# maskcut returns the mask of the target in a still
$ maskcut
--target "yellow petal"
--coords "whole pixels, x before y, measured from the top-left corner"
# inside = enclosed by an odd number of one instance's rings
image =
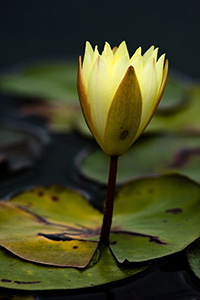
[[[143,59],[141,53],[141,47],[139,47],[135,52],[131,58],[130,60],[130,64],[134,67],[137,75],[139,77],[141,72],[143,68]]]
[[[81,57],[79,57],[78,75],[77,78],[77,85],[79,97],[80,102],[84,117],[89,128],[92,133],[99,139],[98,134],[96,131],[96,130],[92,121],[91,110],[90,105],[88,102],[86,89],[85,84],[85,82],[83,78],[83,75],[81,63]]]
[[[157,100],[157,107],[161,99],[165,89],[167,81],[168,71],[168,64],[169,64],[167,59],[166,59],[164,68],[163,73],[163,77],[161,85],[158,93]]]
[[[151,58],[155,47],[153,45],[144,53],[143,58],[144,65],[150,58]]]
[[[85,81],[86,87],[87,85],[89,76],[92,65],[93,51],[91,44],[88,42],[86,42],[85,51],[83,62],[83,66],[82,71],[83,69],[83,76]]]
[[[138,56],[141,56],[142,48],[140,47],[138,47],[135,52],[132,56],[130,60],[134,59]]]
[[[102,53],[102,57],[106,57],[104,58],[110,61],[109,62],[113,60],[113,52],[109,44],[109,43],[106,42]]]
[[[126,43],[124,40],[119,46],[115,52],[114,56],[115,58],[116,59],[121,56],[126,56],[129,60],[129,54]]]
[[[151,59],[147,65],[145,65],[145,66],[140,77],[139,76],[139,81],[142,93],[143,108],[142,112],[141,123],[140,125],[141,131],[149,115],[154,108],[158,92],[158,84],[156,71],[155,64],[155,60]]]
[[[165,65],[163,72],[163,76],[161,85],[158,92],[156,99],[154,100],[154,104],[149,112],[149,114],[146,119],[142,126],[140,124],[140,127],[138,131],[136,139],[137,138],[142,134],[142,133],[148,125],[152,118],[158,106],[164,92],[167,81],[168,71],[168,60],[166,60]]]
[[[163,54],[159,59],[156,64],[156,69],[158,84],[159,88],[160,88],[163,77],[163,66],[165,58],[165,54]]]
[[[129,60],[127,56],[121,56],[123,57],[119,57],[115,62],[112,67],[112,87],[113,95],[114,95],[117,89],[125,74],[127,70],[130,65],[130,64]]]
[[[107,64],[101,56],[98,57],[92,68],[88,82],[88,86],[87,93],[88,102],[90,105],[91,111],[92,121],[101,139],[103,139],[105,127],[108,111],[110,107],[113,96],[112,89],[110,71]]]
[[[114,97],[108,114],[106,127],[105,129],[104,146],[103,150],[108,154],[112,156],[116,156],[121,155],[127,150],[134,141],[140,122],[141,113],[142,109],[142,99],[139,85],[137,77],[134,69],[131,65],[127,71],[122,81],[119,86]]]

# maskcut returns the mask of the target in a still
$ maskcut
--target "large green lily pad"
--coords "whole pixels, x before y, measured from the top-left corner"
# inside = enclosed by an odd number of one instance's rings
[[[62,268],[46,266],[23,261],[5,251],[0,249],[0,286],[5,288],[27,290],[50,290],[71,289],[75,289],[91,287],[117,281],[134,275],[146,269],[149,265],[138,266],[140,265],[119,266],[107,247],[99,250],[99,259],[96,263],[95,258],[87,269],[82,270],[73,268]]]
[[[138,140],[119,160],[117,179],[117,183],[122,183],[135,178],[161,174],[171,172],[179,172],[186,175],[199,182],[200,182],[200,174],[199,170],[200,158],[200,141],[199,136],[193,135],[171,135],[173,134],[163,135],[146,135]],[[84,176],[90,179],[106,184],[108,175],[109,157],[103,153],[99,148],[98,150],[87,152],[84,150],[77,159],[77,167],[79,172]]]
[[[120,188],[116,196],[114,214],[109,247],[98,246],[99,234],[103,215],[87,201],[82,194],[59,186],[39,187],[17,195],[8,202],[0,201],[0,242],[2,247],[0,251],[0,286],[9,288],[30,290],[51,289],[74,289],[99,285],[131,276],[145,269],[148,265],[134,264],[134,262],[144,262],[171,254],[182,250],[194,241],[200,236],[199,220],[200,216],[200,186],[187,178],[179,175],[169,175],[156,178],[143,179],[130,182]],[[124,265],[125,261],[130,263]]]
[[[26,260],[39,263],[58,266],[84,268],[88,265],[97,251],[102,219],[102,214],[97,210],[78,192],[69,190],[63,187],[53,186],[47,188],[39,187],[16,196],[9,202],[0,201],[0,242],[1,246],[16,255]],[[197,225],[200,217],[200,185],[184,177],[175,174],[151,179],[145,179],[131,182],[121,187],[116,197],[110,244],[110,248],[116,258],[120,263],[126,260],[133,262],[142,262],[180,251],[200,236],[200,229]]]

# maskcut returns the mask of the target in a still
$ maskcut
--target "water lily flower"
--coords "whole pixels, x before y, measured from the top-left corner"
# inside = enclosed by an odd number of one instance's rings
[[[126,44],[124,41],[118,47],[111,49],[110,45],[106,42],[102,54],[99,54],[97,46],[93,49],[88,41],[86,44],[83,65],[79,56],[78,85],[78,92],[81,105],[84,116],[90,130],[98,143],[105,153],[111,156],[120,156],[133,144],[142,133],[150,121],[158,105],[164,91],[167,79],[168,67],[168,62],[165,58],[165,53],[157,60],[158,49],[152,46],[142,55],[140,46],[130,58]]]

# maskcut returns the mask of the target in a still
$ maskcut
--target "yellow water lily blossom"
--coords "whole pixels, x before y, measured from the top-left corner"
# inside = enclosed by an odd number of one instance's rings
[[[118,47],[111,49],[110,45],[106,42],[102,54],[99,54],[97,46],[93,50],[89,42],[86,43],[83,65],[79,56],[78,82],[77,83],[80,102],[84,116],[90,130],[98,143],[105,153],[111,156],[118,156],[123,154],[134,142],[142,133],[150,121],[158,105],[164,91],[167,79],[168,67],[168,62],[165,58],[165,53],[157,60],[158,49],[152,46],[142,55],[140,46],[130,58],[126,44],[124,41]]]

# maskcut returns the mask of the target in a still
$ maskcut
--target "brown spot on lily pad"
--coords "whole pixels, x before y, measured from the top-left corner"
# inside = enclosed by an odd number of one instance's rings
[[[149,238],[149,242],[153,242],[157,244],[163,245],[167,245],[167,243],[160,240],[160,238],[156,236],[150,236]]]
[[[54,201],[58,201],[60,199],[56,196],[53,196],[50,198]]]
[[[38,194],[39,197],[43,196],[45,194],[41,191],[39,191]]]
[[[148,238],[149,242],[153,242],[157,244],[167,245],[167,243],[163,241],[157,236],[150,235],[136,232],[125,231],[121,230],[114,230],[113,232],[116,234],[121,234],[133,236],[140,237]],[[111,245],[114,245],[118,242],[112,242]]]
[[[117,244],[117,241],[114,241],[109,244],[113,245]]]
[[[148,191],[149,194],[152,194],[154,190],[151,188],[149,188]]]
[[[174,208],[172,209],[168,209],[167,208],[166,213],[179,214],[183,212],[182,208]]]
[[[1,279],[1,282],[6,283],[8,283],[13,282],[11,280],[7,279]]]
[[[28,282],[22,281],[14,281],[14,283],[19,284],[37,284],[41,282],[39,281]]]

